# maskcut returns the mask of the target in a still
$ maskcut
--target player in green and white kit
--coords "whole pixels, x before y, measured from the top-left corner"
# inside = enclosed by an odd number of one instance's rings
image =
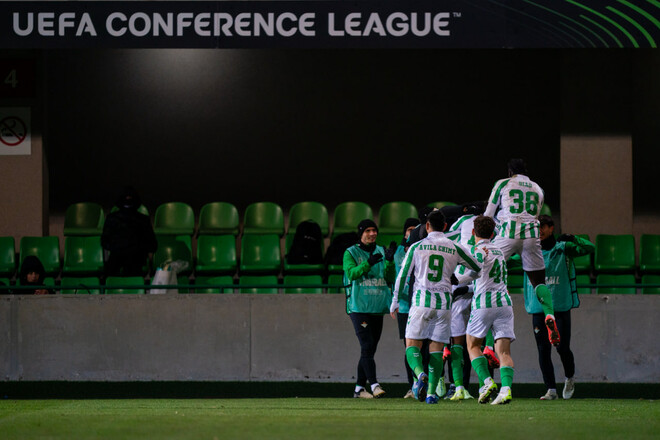
[[[451,276],[459,263],[467,266],[475,271],[479,271],[479,265],[462,246],[446,238],[443,232],[446,226],[444,215],[439,211],[433,211],[428,215],[425,227],[428,233],[427,237],[411,246],[404,257],[403,266],[397,277],[390,309],[391,316],[395,319],[399,307],[398,296],[403,294],[408,279],[413,273],[415,278],[406,332],[406,354],[408,362],[417,379],[413,387],[413,392],[418,400],[433,404],[438,403],[437,387],[445,388],[442,376],[443,362],[442,355],[443,345],[449,343],[450,337],[451,302]],[[420,351],[424,339],[431,339],[430,349],[429,376],[424,371]]]
[[[491,193],[484,215],[495,218],[498,223],[498,231],[497,236],[493,241],[503,253],[506,260],[515,253],[520,254],[522,259],[522,267],[535,290],[536,295],[543,308],[549,340],[555,346],[559,344],[560,338],[555,319],[551,293],[545,284],[545,267],[540,243],[538,218],[544,201],[544,193],[540,186],[531,180],[527,175],[526,165],[522,159],[511,159],[508,164],[509,177],[497,181]]]
[[[503,252],[491,241],[496,224],[492,218],[481,215],[474,220],[474,232],[476,243],[471,253],[481,266],[481,271],[475,282],[471,313],[467,329],[467,343],[472,365],[483,385],[479,391],[479,403],[488,403],[491,394],[498,389],[488,370],[488,363],[481,349],[483,341],[488,331],[492,329],[496,351],[500,361],[500,372],[502,389],[492,404],[506,404],[512,400],[511,389],[513,378],[513,362],[510,352],[510,343],[515,340],[514,327],[514,318],[512,304],[507,288],[507,267]],[[477,274],[471,274],[472,278]]]

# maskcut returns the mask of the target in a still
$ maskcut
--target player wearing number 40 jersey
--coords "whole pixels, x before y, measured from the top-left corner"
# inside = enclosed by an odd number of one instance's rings
[[[552,344],[556,346],[560,343],[560,337],[555,320],[551,293],[545,284],[545,266],[540,241],[538,217],[544,201],[544,193],[540,186],[531,180],[527,175],[527,169],[523,159],[511,159],[508,164],[509,177],[497,181],[491,193],[484,215],[495,218],[498,223],[498,232],[493,242],[503,253],[505,260],[516,253],[521,255],[523,269],[527,275],[543,308],[549,339]]]
[[[433,211],[428,215],[425,227],[428,234],[426,238],[412,245],[407,252],[396,280],[390,312],[396,320],[399,294],[403,295],[407,280],[414,274],[414,284],[410,299],[410,309],[406,332],[406,356],[409,364],[415,375],[417,380],[413,386],[413,393],[418,400],[430,403],[438,403],[438,395],[444,395],[443,390],[436,394],[436,387],[442,389],[443,345],[450,342],[451,298],[452,289],[451,276],[459,263],[467,266],[475,271],[479,272],[479,265],[470,255],[468,250],[447,238],[443,232],[446,226],[444,215],[439,211]],[[429,347],[430,356],[428,377],[424,371],[419,349],[426,338],[431,340]]]

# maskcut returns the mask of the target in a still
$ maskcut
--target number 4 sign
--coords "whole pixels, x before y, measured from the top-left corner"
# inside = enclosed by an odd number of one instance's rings
[[[18,108],[0,108],[0,155],[31,155],[31,143],[30,108],[24,107]]]

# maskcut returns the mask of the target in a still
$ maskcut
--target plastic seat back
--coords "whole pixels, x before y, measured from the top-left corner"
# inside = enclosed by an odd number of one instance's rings
[[[323,293],[323,288],[319,287],[324,283],[320,275],[285,275],[283,280],[284,288],[284,293],[289,294],[319,294]]]
[[[635,276],[631,274],[599,274],[596,281],[598,294],[635,294],[636,290],[635,283],[636,283]]]
[[[105,215],[100,204],[91,202],[82,202],[74,204],[68,206],[65,215],[63,231],[63,236],[72,236],[99,235],[102,233]]]
[[[233,280],[232,276],[226,275],[220,276],[200,276],[195,278],[195,285],[201,286],[208,285],[206,286],[215,285],[229,286],[233,285]],[[233,287],[195,287],[192,293],[205,294],[233,293]]]
[[[457,204],[453,202],[449,201],[437,201],[426,204],[428,207],[440,209],[446,206],[457,206]]]
[[[278,294],[278,287],[273,287],[278,284],[278,280],[277,276],[273,275],[260,276],[256,275],[244,275],[239,278],[240,293],[257,294]]]
[[[157,235],[158,247],[154,255],[154,269],[162,267],[164,263],[180,260],[188,263],[188,268],[181,271],[178,275],[181,276],[189,275],[192,271],[192,249],[191,236],[187,235],[179,235],[175,236],[167,235]]]
[[[284,217],[282,208],[278,204],[271,202],[259,202],[248,205],[245,211],[243,234],[275,234],[281,237],[284,233]]]
[[[589,287],[585,287],[583,286],[591,284],[591,280],[589,275],[583,274],[581,274],[576,276],[576,282],[578,294],[591,294],[593,290]]]
[[[48,236],[44,237],[22,237],[19,245],[20,249],[19,254],[19,260],[21,264],[25,258],[30,255],[34,255],[40,260],[44,267],[47,276],[56,277],[60,271],[60,260],[59,237],[55,236]],[[20,264],[19,269],[20,272]]]
[[[320,226],[322,235],[325,237],[329,235],[329,215],[326,206],[318,202],[310,201],[295,203],[289,210],[289,213],[287,235],[294,234],[297,226],[302,222],[306,220],[312,220]]]
[[[642,294],[660,294],[660,275],[656,274],[647,274],[642,276],[641,280],[642,284]]]
[[[333,237],[343,233],[352,232],[356,232],[358,223],[365,219],[373,219],[373,210],[369,205],[363,202],[354,201],[340,203],[334,210],[333,229],[332,233]]]
[[[393,201],[380,206],[378,220],[379,234],[403,234],[403,227],[407,218],[418,218],[418,209],[411,203],[403,201]]]
[[[16,271],[16,260],[15,241],[13,237],[0,237],[0,277],[11,278]]]
[[[232,235],[200,235],[197,240],[197,263],[195,269],[196,274],[216,274],[231,273],[235,272],[237,265],[236,238]]]
[[[336,287],[328,287],[328,293],[345,294],[345,289],[343,286],[343,274],[335,274],[328,275],[328,285],[338,286]]]
[[[203,205],[200,211],[198,231],[198,235],[218,235],[231,234],[235,236],[239,234],[239,214],[237,209],[233,204],[225,202],[213,202]]]
[[[97,277],[75,277],[63,276],[60,285],[61,288],[60,293],[65,294],[100,294],[100,279]]]
[[[516,274],[509,274],[507,280],[507,287],[510,294],[520,294],[524,293],[524,285],[525,281],[524,279],[524,275]]]
[[[241,242],[240,273],[259,274],[275,274],[279,273],[281,265],[281,259],[280,240],[277,234],[270,234],[266,235],[243,235]]]
[[[191,206],[185,203],[179,202],[169,202],[159,205],[155,212],[154,223],[154,232],[158,235],[187,235],[192,236],[194,232],[195,222],[194,212]]]
[[[629,234],[612,235],[600,234],[596,238],[596,246],[594,264],[595,270],[600,273],[633,273],[635,269],[635,244],[633,235]]]
[[[640,271],[643,273],[660,273],[660,235],[644,234],[640,238],[640,253],[639,257]]]
[[[106,287],[105,294],[145,294],[144,281],[143,277],[125,277],[111,276],[106,279],[105,285]]]
[[[88,275],[100,276],[103,272],[104,268],[103,252],[100,236],[67,236],[65,240],[64,258],[62,272],[65,275],[81,276]]]

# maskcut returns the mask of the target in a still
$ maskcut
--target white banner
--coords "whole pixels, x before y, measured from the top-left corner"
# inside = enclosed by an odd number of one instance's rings
[[[31,155],[31,122],[30,118],[31,114],[29,107],[11,108],[8,107],[4,108],[0,107],[0,155]]]

